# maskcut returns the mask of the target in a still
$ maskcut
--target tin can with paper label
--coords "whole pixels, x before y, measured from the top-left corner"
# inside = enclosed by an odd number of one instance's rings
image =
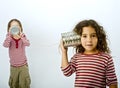
[[[72,31],[71,32],[67,32],[61,33],[62,38],[64,46],[64,47],[68,47],[77,46],[81,44],[80,39],[80,34],[79,36],[76,32]]]

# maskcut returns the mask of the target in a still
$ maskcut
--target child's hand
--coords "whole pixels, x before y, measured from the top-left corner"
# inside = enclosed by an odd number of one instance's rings
[[[14,35],[12,35],[14,39],[20,39],[22,37],[18,34]]]
[[[68,48],[65,48],[63,42],[62,38],[60,41],[60,47],[62,52],[67,52]]]
[[[25,37],[24,33],[20,32],[19,34],[15,35],[13,35],[13,38],[18,39]]]
[[[26,34],[22,33],[20,34],[21,38],[25,37],[25,35]]]
[[[12,39],[12,35],[8,32],[6,35],[6,38],[10,41]]]

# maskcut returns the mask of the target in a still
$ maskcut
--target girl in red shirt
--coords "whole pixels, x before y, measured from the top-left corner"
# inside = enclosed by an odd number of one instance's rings
[[[75,27],[73,31],[74,31],[78,34],[79,34],[81,38],[80,37],[81,44],[75,47],[76,49],[76,53],[71,59],[69,63],[68,59],[68,55],[67,54],[68,48],[64,47],[64,44],[62,40],[60,44],[62,53],[62,60],[61,67],[63,72],[65,76],[69,76],[73,74],[74,73],[76,74],[75,81],[75,88],[106,88],[106,86],[109,86],[109,88],[116,88],[118,87],[117,82],[117,77],[116,77],[114,65],[113,60],[110,54],[109,55],[110,51],[107,42],[106,38],[106,34],[102,26],[100,26],[95,20],[89,19],[91,20],[84,20],[78,23]]]
[[[23,32],[23,30],[21,22],[17,19],[13,19],[9,21],[8,26],[6,38],[3,44],[4,47],[9,48],[10,65],[10,73],[9,84],[10,88],[30,88],[30,81],[31,83],[28,67],[27,58],[25,52],[25,46],[29,46],[30,45],[29,40],[28,40]]]

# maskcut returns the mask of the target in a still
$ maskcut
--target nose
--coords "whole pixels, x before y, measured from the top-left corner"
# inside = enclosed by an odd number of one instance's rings
[[[92,40],[91,36],[88,36],[87,39],[88,42],[91,42]]]

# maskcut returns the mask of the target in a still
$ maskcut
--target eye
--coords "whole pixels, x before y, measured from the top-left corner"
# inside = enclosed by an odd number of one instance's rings
[[[97,37],[96,34],[92,34],[91,37]]]
[[[84,38],[88,37],[86,35],[82,35],[83,39]]]

